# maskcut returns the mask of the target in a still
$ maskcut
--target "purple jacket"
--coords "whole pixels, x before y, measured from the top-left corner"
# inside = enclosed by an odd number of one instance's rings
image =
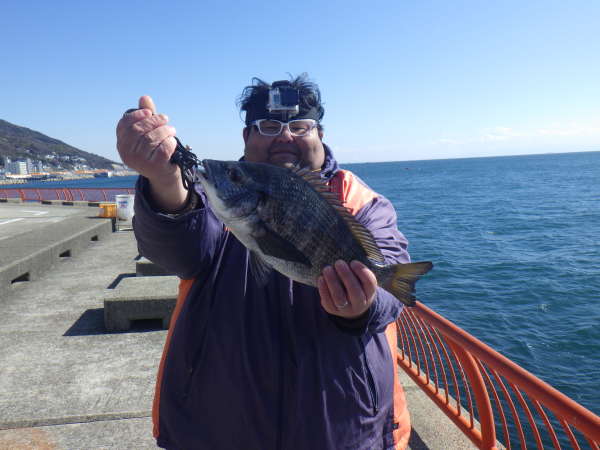
[[[330,315],[322,309],[317,289],[294,282],[274,271],[265,287],[258,287],[249,270],[249,251],[215,217],[202,191],[200,208],[176,217],[153,211],[147,192],[147,180],[140,178],[137,185],[134,226],[140,254],[182,278],[195,280],[178,314],[172,321],[157,389],[160,400],[158,405],[157,444],[168,449],[222,450],[286,450],[325,449],[372,450],[393,448],[392,431],[399,426],[393,421],[394,364],[384,330],[401,312],[401,303],[385,290],[378,288],[377,297],[364,319],[351,321]],[[334,180],[348,192],[348,201],[359,202],[355,217],[372,232],[388,262],[409,262],[406,239],[397,229],[395,211],[388,200],[374,193],[352,174],[339,168],[327,148],[323,174],[327,180]]]

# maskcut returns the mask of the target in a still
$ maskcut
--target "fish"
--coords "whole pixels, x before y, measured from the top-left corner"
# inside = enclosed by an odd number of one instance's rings
[[[386,264],[384,257],[371,232],[356,220],[352,214],[344,207],[337,193],[333,192],[317,171],[296,167],[290,168],[261,163],[241,161],[223,161],[204,159],[198,169],[196,179],[202,186],[212,210],[228,229],[250,252],[250,268],[259,285],[266,284],[273,269],[294,281],[314,287],[323,269],[339,260],[349,262],[356,260],[362,263],[374,273],[378,284],[407,306],[415,306],[416,299],[414,295],[416,281],[434,266],[428,261],[400,264]]]

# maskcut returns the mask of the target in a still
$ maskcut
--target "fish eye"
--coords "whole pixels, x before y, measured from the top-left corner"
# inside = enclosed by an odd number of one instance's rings
[[[227,176],[228,176],[231,182],[236,183],[236,184],[241,182],[242,180],[242,175],[240,171],[238,169],[234,168],[229,168],[227,169],[226,170]]]

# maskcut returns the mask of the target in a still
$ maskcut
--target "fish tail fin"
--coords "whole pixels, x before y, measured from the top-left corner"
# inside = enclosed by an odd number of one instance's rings
[[[377,277],[380,281],[380,285],[407,306],[415,306],[416,299],[413,294],[415,291],[415,284],[421,276],[425,274],[433,268],[433,263],[428,262],[421,262],[401,264],[395,264],[383,267]]]

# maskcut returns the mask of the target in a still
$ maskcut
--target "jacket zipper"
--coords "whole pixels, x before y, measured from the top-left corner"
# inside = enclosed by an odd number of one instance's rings
[[[366,370],[367,379],[367,383],[373,407],[373,415],[375,415],[379,412],[378,405],[378,397],[372,372],[368,362],[368,359],[366,353],[366,348],[361,338],[359,338],[363,352],[363,358]]]

